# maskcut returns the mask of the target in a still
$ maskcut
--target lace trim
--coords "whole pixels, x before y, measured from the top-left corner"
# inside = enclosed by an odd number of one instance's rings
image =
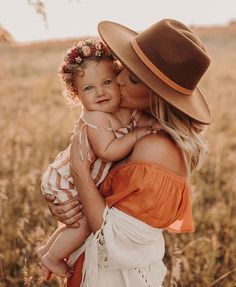
[[[96,286],[96,280],[98,272],[98,265],[100,265],[100,259],[102,264],[102,265],[106,266],[107,258],[108,258],[107,253],[105,247],[105,242],[103,229],[106,224],[106,217],[108,212],[108,208],[106,205],[103,215],[103,223],[100,229],[96,232],[94,236],[92,234],[91,245],[90,243],[90,248],[87,249],[85,253],[85,260],[83,265],[82,278],[82,282],[80,286],[85,286],[87,287],[92,286]]]
[[[134,269],[139,275],[142,279],[147,287],[152,287],[154,286],[147,274],[148,273],[144,271],[146,270],[142,268],[143,269],[135,267]],[[150,270],[151,272],[150,267],[147,267],[149,268],[149,272]]]
[[[104,231],[103,230],[106,224],[106,220],[104,220],[102,227],[96,237],[96,239],[98,243],[98,262],[100,266],[104,268],[108,268],[109,266],[108,259],[108,255],[105,243]]]

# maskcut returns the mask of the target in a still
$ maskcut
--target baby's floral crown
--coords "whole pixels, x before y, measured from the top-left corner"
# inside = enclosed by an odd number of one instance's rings
[[[64,61],[60,67],[58,73],[61,79],[65,89],[65,95],[73,99],[77,96],[77,90],[74,84],[75,77],[78,70],[82,67],[85,60],[96,60],[109,59],[112,61],[116,61],[112,54],[108,48],[101,40],[95,39],[85,39],[87,40],[82,40],[74,43],[73,47],[67,51],[64,57]]]
[[[83,61],[85,59],[89,58],[93,58],[105,56],[108,57],[112,57],[110,50],[106,47],[102,41],[95,39],[86,39],[88,40],[84,40],[74,43],[73,47],[67,51],[67,53],[65,56],[65,62],[67,62],[70,64],[78,64],[80,65]]]

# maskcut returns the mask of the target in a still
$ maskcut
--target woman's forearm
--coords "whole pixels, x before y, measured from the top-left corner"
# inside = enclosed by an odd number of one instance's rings
[[[84,212],[88,222],[91,230],[95,233],[97,230],[101,228],[103,220],[103,214],[105,207],[105,202],[104,200],[89,174],[85,178],[78,180],[77,181],[77,176],[74,175],[74,183],[80,194],[80,199],[83,206]]]

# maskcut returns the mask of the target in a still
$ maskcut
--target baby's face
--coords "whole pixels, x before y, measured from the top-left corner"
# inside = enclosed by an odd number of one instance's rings
[[[75,84],[77,86],[79,98],[86,109],[90,111],[99,111],[103,112],[112,113],[116,112],[119,108],[120,103],[121,99],[119,86],[116,81],[116,75],[114,66],[112,61],[103,60],[99,62],[92,61],[87,64],[87,66],[83,69],[84,73],[83,75],[77,75]]]

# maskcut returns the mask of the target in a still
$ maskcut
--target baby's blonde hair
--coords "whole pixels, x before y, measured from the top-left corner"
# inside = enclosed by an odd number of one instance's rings
[[[194,170],[198,170],[201,166],[204,160],[208,150],[207,140],[204,137],[205,126],[196,121],[175,108],[171,105],[152,92],[150,92],[150,108],[153,115],[159,122],[163,131],[167,132],[176,143],[181,150],[184,158],[188,175],[190,175]]]

